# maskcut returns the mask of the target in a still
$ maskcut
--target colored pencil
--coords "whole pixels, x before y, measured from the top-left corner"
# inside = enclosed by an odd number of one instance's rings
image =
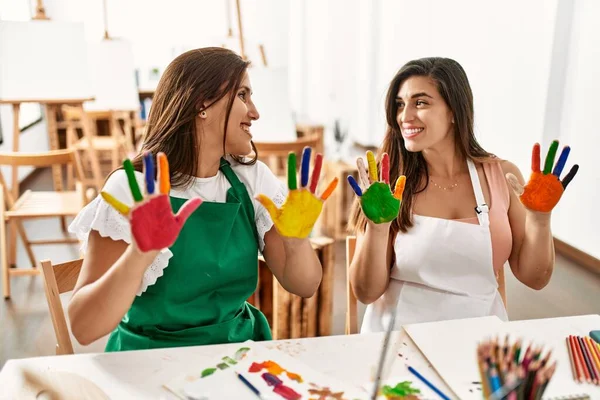
[[[573,375],[573,379],[576,381],[579,381],[578,371],[576,367],[576,363],[575,362],[571,343],[570,336],[566,338],[566,342],[567,350],[569,357],[571,367]]]
[[[584,377],[585,377],[584,381],[587,382],[591,382],[591,376],[589,371],[586,365],[585,359],[579,342],[576,336],[573,336],[574,347],[576,351]]]
[[[586,345],[591,356],[592,363],[595,369],[597,375],[600,376],[600,359],[593,344],[592,339],[589,337],[584,337],[583,339]]]
[[[249,388],[259,399],[262,399],[263,398],[259,390],[246,379],[243,375],[238,372],[236,372],[237,377],[243,382],[245,386]]]
[[[451,399],[447,396],[436,387],[411,366],[408,366],[408,370],[426,385],[443,399],[445,400],[449,400]]]
[[[577,339],[581,349],[583,356],[584,359],[587,366],[588,373],[590,376],[590,378],[593,383],[597,383],[598,381],[598,377],[595,372],[593,368],[591,363],[590,356],[588,353],[587,349],[581,337],[578,336]]]

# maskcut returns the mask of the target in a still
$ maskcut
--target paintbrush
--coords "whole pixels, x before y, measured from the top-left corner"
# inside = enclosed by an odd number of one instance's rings
[[[382,346],[380,353],[378,366],[377,371],[375,378],[375,382],[371,396],[371,400],[376,400],[378,394],[379,388],[381,381],[381,376],[387,352],[389,345],[390,336],[394,326],[397,312],[398,304],[398,300],[393,310],[391,318],[389,323],[387,329]]]

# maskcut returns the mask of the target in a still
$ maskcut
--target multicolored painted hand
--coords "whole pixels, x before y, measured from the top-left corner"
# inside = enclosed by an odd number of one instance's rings
[[[295,153],[290,153],[288,157],[288,183],[289,193],[282,207],[278,209],[271,199],[261,193],[256,197],[269,213],[279,233],[284,237],[307,238],[322,210],[323,204],[336,188],[338,182],[337,178],[333,179],[319,199],[315,194],[320,175],[323,159],[322,154],[316,154],[314,167],[310,184],[308,188],[311,148],[307,147],[303,149],[301,168],[301,189],[297,188],[296,159]]]
[[[359,157],[357,161],[358,172],[362,187],[357,183],[353,176],[348,176],[348,181],[354,191],[360,199],[363,212],[368,219],[377,224],[390,222],[397,218],[405,185],[405,176],[400,176],[396,182],[394,192],[391,191],[389,179],[389,157],[387,153],[383,153],[381,161],[381,181],[379,180],[376,163],[374,155],[371,151],[367,151],[368,173],[365,167],[363,159]]]
[[[202,203],[201,198],[193,198],[185,202],[176,215],[173,214],[169,198],[170,186],[168,161],[164,153],[159,153],[157,157],[159,166],[158,173],[159,193],[155,194],[154,170],[155,166],[151,154],[147,152],[144,155],[144,169],[146,192],[148,196],[144,198],[137,183],[133,166],[130,160],[126,159],[123,164],[125,170],[132,195],[136,204],[131,208],[118,200],[104,190],[101,194],[105,201],[122,214],[129,218],[134,242],[142,252],[148,252],[154,250],[160,250],[171,246],[177,238],[181,229],[188,218]]]
[[[528,183],[524,186],[520,184],[516,177],[512,174],[507,174],[507,180],[526,208],[532,211],[543,212],[550,212],[557,204],[569,183],[570,183],[578,171],[579,167],[576,163],[561,182],[560,176],[565,166],[570,150],[569,146],[564,147],[558,160],[554,167],[554,161],[559,144],[558,140],[554,140],[550,147],[545,160],[544,170],[540,172],[540,146],[537,142],[533,147],[532,156],[532,172]]]

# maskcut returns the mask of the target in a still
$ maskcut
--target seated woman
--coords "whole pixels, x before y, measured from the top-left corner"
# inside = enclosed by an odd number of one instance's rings
[[[257,257],[260,250],[274,275],[287,291],[303,297],[312,297],[321,282],[322,267],[307,237],[322,208],[323,201],[336,185],[334,181],[320,199],[314,195],[318,174],[316,170],[309,191],[306,184],[311,149],[305,149],[302,172],[302,186],[296,189],[295,158],[291,169],[289,192],[262,162],[258,162],[251,132],[251,123],[259,118],[247,72],[248,63],[231,51],[220,48],[204,48],[183,53],[168,66],[156,90],[141,154],[108,177],[102,193],[79,214],[70,227],[84,243],[85,256],[81,272],[68,308],[72,332],[80,343],[87,344],[111,333],[106,350],[114,351],[272,339],[266,317],[246,301],[256,289],[258,276]],[[323,159],[317,154],[315,170]],[[154,168],[154,157],[159,159],[158,168]],[[145,186],[146,200],[139,188]],[[159,190],[154,189],[157,176]],[[254,151],[253,158],[244,157]]]
[[[380,167],[383,182],[379,181],[376,162],[372,153],[368,153],[368,173],[362,159],[357,160],[361,185],[349,176],[349,181],[360,199],[354,203],[350,224],[357,234],[357,245],[349,276],[358,301],[368,304],[361,332],[384,331],[393,319],[396,329],[405,324],[494,315],[507,321],[507,314],[504,302],[504,267],[507,262],[517,279],[532,289],[541,289],[547,285],[552,275],[555,254],[550,224],[551,212],[579,167],[574,166],[561,183],[560,176],[570,149],[566,146],[552,172],[558,141],[552,143],[544,169],[540,172],[540,146],[534,145],[531,179],[525,187],[522,174],[514,164],[496,157],[482,148],[474,137],[473,95],[465,72],[456,61],[444,58],[426,58],[409,62],[400,69],[389,86],[386,102],[387,133],[383,143]],[[394,195],[388,184],[398,181]]]

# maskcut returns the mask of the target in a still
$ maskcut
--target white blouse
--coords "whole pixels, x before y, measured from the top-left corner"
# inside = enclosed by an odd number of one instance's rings
[[[263,194],[272,199],[279,208],[286,199],[288,190],[285,184],[276,177],[264,163],[258,161],[253,165],[243,165],[228,157],[232,169],[246,188],[254,206],[256,228],[259,236],[259,249],[262,253],[264,246],[264,235],[272,228],[273,223],[268,212],[254,197],[259,194]],[[91,230],[95,230],[103,237],[109,237],[115,241],[122,240],[129,244],[131,243],[131,231],[128,219],[111,207],[101,196],[97,197],[81,210],[69,227],[69,231],[75,234],[82,244],[82,253],[86,251],[89,234]],[[215,176],[207,178],[194,178],[190,186],[184,189],[171,188],[170,195],[174,197],[188,199],[194,197],[199,197],[208,202],[225,202],[227,191],[231,186],[224,174],[219,170]],[[129,186],[125,170],[118,170],[111,175],[104,186],[103,190],[130,207],[134,202]],[[163,271],[168,265],[169,260],[173,254],[168,248],[162,250],[145,272],[137,296],[141,295],[149,286],[155,284],[158,278],[163,275]],[[136,178],[140,188],[145,188],[145,181],[143,173],[136,171]]]

